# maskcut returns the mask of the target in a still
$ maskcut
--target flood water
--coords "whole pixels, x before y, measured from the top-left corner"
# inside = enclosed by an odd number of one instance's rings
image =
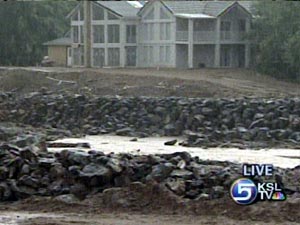
[[[135,142],[130,141],[133,137],[129,137],[106,135],[99,136],[87,136],[83,138],[74,138],[58,140],[54,142],[77,143],[88,142],[93,150],[97,150],[106,153],[121,153],[144,154],[161,154],[182,151],[187,151],[193,156],[197,156],[201,159],[206,160],[210,160],[229,161],[243,163],[274,164],[272,165],[284,168],[291,168],[300,165],[300,150],[292,149],[270,149],[254,150],[248,149],[244,150],[232,148],[213,148],[205,149],[197,147],[184,147],[177,144],[173,146],[168,146],[164,145],[164,142],[176,139],[180,142],[183,138],[173,137],[156,137],[142,138]],[[49,151],[58,151],[63,149],[55,148],[50,148]]]

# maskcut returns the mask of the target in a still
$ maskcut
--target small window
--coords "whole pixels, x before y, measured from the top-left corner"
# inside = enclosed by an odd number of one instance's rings
[[[104,20],[104,12],[103,8],[102,8],[98,6],[93,4],[93,9],[92,7],[93,11],[93,20]]]
[[[117,16],[111,13],[108,13],[108,20],[116,20],[119,18]]]
[[[165,47],[164,46],[160,46],[160,62],[163,62],[165,58]]]
[[[105,39],[104,41],[104,25],[93,25],[93,39],[94,43],[104,43]]]
[[[170,58],[171,50],[170,46],[166,46],[165,62],[168,62],[166,63],[170,62]]]
[[[77,26],[72,26],[72,35],[73,43],[79,43],[79,27]]]
[[[149,37],[148,35],[148,40],[154,40],[154,24],[152,23],[151,22],[148,26],[148,30],[149,28],[148,33]]]
[[[154,47],[153,46],[149,46],[149,63],[153,63],[154,61]]]
[[[80,27],[80,43],[84,43],[84,29],[82,25]]]
[[[120,41],[120,30],[119,25],[108,25],[107,30],[108,28],[108,43],[119,43]]]
[[[83,21],[84,19],[84,13],[83,6],[81,6],[80,9],[80,21]]]
[[[78,21],[78,16],[79,14],[77,10],[72,17],[72,21]]]

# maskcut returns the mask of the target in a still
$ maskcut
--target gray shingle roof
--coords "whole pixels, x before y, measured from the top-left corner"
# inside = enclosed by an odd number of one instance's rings
[[[137,14],[141,7],[135,7],[131,4],[130,4],[126,1],[97,1],[97,3],[112,11],[125,18],[133,18],[137,17]]]
[[[222,13],[222,12],[235,3],[235,1],[163,1],[163,3],[172,13],[177,14],[199,14],[199,13],[208,15],[216,17]],[[251,5],[250,1],[245,1],[243,4],[243,1],[239,1],[238,3],[250,12],[250,5]]]
[[[71,46],[72,42],[72,39],[67,37],[62,37],[64,38],[60,38],[53,40],[43,43],[43,45],[50,46]]]

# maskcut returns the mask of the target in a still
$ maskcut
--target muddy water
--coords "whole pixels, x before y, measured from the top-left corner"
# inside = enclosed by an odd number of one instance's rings
[[[3,225],[18,225],[22,224],[23,221],[26,221],[34,219],[43,217],[44,218],[52,219],[57,218],[63,218],[63,216],[62,215],[58,215],[46,213],[36,213],[18,212],[2,212],[4,213],[0,213],[0,224]]]
[[[206,149],[195,147],[195,148],[179,146],[177,143],[175,146],[165,146],[164,142],[175,139],[181,142],[181,138],[159,137],[152,137],[139,139],[135,142],[130,141],[132,137],[124,137],[108,135],[103,135],[101,136],[86,136],[85,138],[77,139],[76,138],[59,140],[55,142],[75,143],[86,142],[90,143],[92,149],[101,151],[105,153],[111,153],[109,152],[119,153],[148,154],[155,154],[170,153],[180,151],[187,151],[193,156],[199,156],[200,159],[204,159],[236,162],[243,163],[247,163],[272,164],[284,168],[292,168],[300,164],[300,150],[290,149],[271,149],[253,150],[249,149],[243,150],[231,148],[212,148]],[[57,148],[51,148],[50,151],[57,151],[62,150]]]

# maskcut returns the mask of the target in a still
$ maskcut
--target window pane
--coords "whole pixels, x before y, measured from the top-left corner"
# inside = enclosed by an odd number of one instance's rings
[[[93,25],[93,37],[94,43],[104,43],[104,25]]]
[[[151,10],[145,17],[146,20],[153,20],[154,18],[154,9],[151,9]]]
[[[136,41],[136,26],[134,25],[127,25],[126,30],[127,39],[126,37],[127,43],[135,43]]]
[[[165,57],[164,46],[160,46],[160,61],[163,62]]]
[[[72,17],[73,22],[74,21],[78,21],[78,11],[76,11]]]
[[[120,64],[120,49],[118,48],[108,48],[108,66],[119,66]]]
[[[103,67],[105,58],[104,53],[105,49],[104,51],[104,48],[94,48],[93,51],[93,65],[97,67]]]
[[[80,9],[80,21],[83,21],[84,19],[84,13],[83,6],[81,6]]]
[[[166,40],[170,40],[171,32],[171,25],[172,24],[168,23],[166,25]]]
[[[154,40],[154,24],[150,23],[152,24],[149,24],[149,32],[150,38],[148,39],[153,40]]]
[[[79,31],[78,26],[72,26],[72,27],[73,32],[72,30],[73,37],[73,43],[79,43]]]
[[[104,20],[104,11],[101,7],[94,5],[93,6],[93,20]]]
[[[108,13],[108,19],[111,20],[116,20],[119,18],[117,16],[111,13]]]
[[[168,13],[167,12],[164,8],[160,8],[160,18],[163,19],[169,19]]]
[[[120,41],[120,36],[119,25],[108,25],[108,43],[119,43]]]
[[[80,43],[83,43],[84,41],[84,34],[83,27],[81,24],[80,29]]]
[[[246,21],[244,20],[239,20],[239,31],[246,31]]]
[[[166,46],[165,58],[165,62],[170,62],[170,57],[171,51],[170,46]]]

